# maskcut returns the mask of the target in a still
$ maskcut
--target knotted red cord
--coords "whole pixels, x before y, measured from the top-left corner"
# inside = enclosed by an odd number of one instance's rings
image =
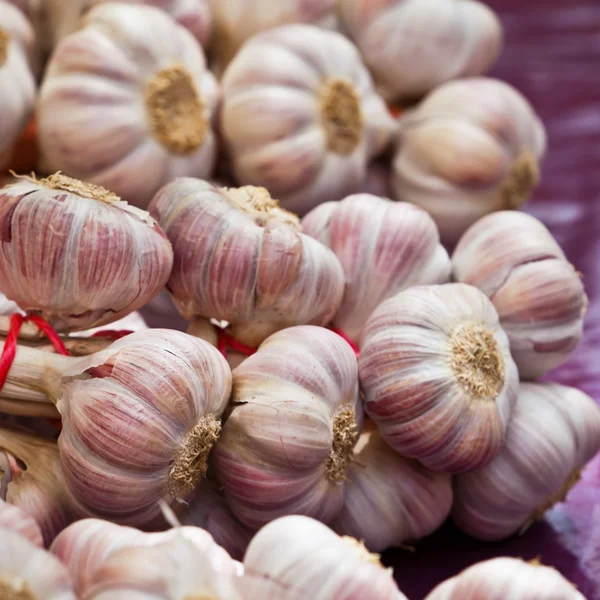
[[[353,340],[348,337],[343,331],[336,328],[330,327],[331,331],[335,333],[344,339],[351,347],[355,354],[358,359],[360,352],[360,351],[359,347],[355,344]]]
[[[106,338],[114,340],[118,340],[129,335],[134,332],[130,330],[102,330],[93,334],[92,337],[99,337]]]
[[[250,356],[256,353],[257,349],[246,345],[240,342],[233,337],[225,330],[217,327],[218,333],[218,349],[227,360],[227,353],[228,349],[238,352],[246,356]]]

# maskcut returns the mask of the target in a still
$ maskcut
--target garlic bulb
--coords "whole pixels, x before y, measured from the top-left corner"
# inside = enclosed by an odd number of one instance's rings
[[[407,600],[398,589],[391,571],[382,567],[378,555],[369,553],[360,542],[352,538],[340,537],[323,524],[304,516],[288,516],[276,520],[259,531],[250,544],[244,559],[245,571],[276,581],[294,591],[302,592],[304,598],[315,600],[350,600],[358,598],[362,600]]]
[[[231,334],[240,341],[251,346],[256,346],[272,333],[285,327],[300,324],[326,325],[339,307],[343,293],[343,273],[339,262],[331,251],[311,238],[302,234],[297,217],[280,208],[265,189],[248,186],[240,188],[218,188],[205,181],[182,177],[167,185],[156,195],[149,209],[163,227],[174,248],[175,261],[168,287],[181,314],[189,319],[200,317],[229,321]]]
[[[503,600],[507,599],[514,600],[585,600],[584,596],[554,568],[543,566],[535,561],[527,562],[517,558],[507,557],[500,557],[475,564],[438,586],[427,596],[425,600]]]
[[[455,280],[476,286],[491,299],[499,315],[501,325],[509,337],[512,353],[522,379],[534,379],[563,363],[578,345],[583,334],[583,319],[587,305],[587,299],[580,275],[567,260],[559,245],[542,223],[533,217],[520,212],[504,211],[483,218],[470,228],[461,239],[452,257]]]
[[[501,81],[487,78],[473,78],[448,83],[433,91],[415,110],[408,113],[400,122],[399,147],[393,163],[393,182],[396,198],[420,205],[430,213],[438,225],[444,243],[454,244],[466,229],[484,215],[498,210],[518,208],[527,200],[539,181],[539,163],[545,153],[546,139],[543,125],[529,103],[516,89]],[[471,1],[462,0],[466,4],[478,4]]]
[[[459,527],[473,537],[488,540],[501,539],[526,528],[557,502],[563,502],[573,485],[578,481],[580,470],[600,449],[600,411],[591,398],[578,390],[556,384],[523,383],[509,427],[505,446],[497,457],[483,469],[456,477],[453,518]]]
[[[302,221],[303,231],[332,249],[343,266],[346,285],[342,304],[334,319],[334,325],[357,343],[369,316],[381,302],[404,289],[417,285],[444,283],[450,282],[451,264],[447,251],[440,245],[438,231],[434,222],[424,210],[407,203],[399,203],[367,194],[351,195],[340,202],[327,202],[314,209]]]
[[[343,25],[359,48],[365,62],[373,74],[383,95],[389,100],[409,101],[423,95],[448,80],[482,74],[490,68],[500,54],[502,43],[502,28],[499,20],[492,10],[483,3],[469,0],[364,0],[339,0],[339,11]]]
[[[0,530],[12,530],[28,540],[34,545],[38,547],[43,547],[43,540],[41,531],[37,523],[21,509],[5,502],[1,498],[3,493],[2,489],[3,483],[3,476],[0,480]],[[0,475],[5,467],[3,463],[4,458],[0,453]]]
[[[231,371],[221,354],[206,342],[176,331],[156,329],[136,332],[116,341],[104,350],[83,358],[68,357],[20,346],[8,377],[3,393],[9,391],[17,399],[38,401],[46,395],[55,403],[63,419],[63,427],[58,443],[66,485],[79,513],[91,516],[105,516],[116,522],[135,525],[147,525],[160,515],[159,500],[164,499],[172,503],[182,500],[198,486],[206,470],[208,455],[220,432],[220,417],[227,405],[231,388]]]
[[[231,156],[234,173],[240,183],[264,186],[289,210],[303,214],[324,201],[337,200],[355,191],[364,179],[368,163],[386,147],[395,128],[395,123],[382,100],[374,91],[370,77],[354,46],[340,34],[307,25],[288,25],[258,34],[246,43],[223,75],[223,106],[221,118],[222,131]]]
[[[340,534],[361,540],[370,551],[380,552],[388,548],[416,541],[432,533],[446,520],[452,505],[452,484],[450,475],[431,472],[416,461],[400,456],[383,441],[372,422],[368,420],[354,450],[355,459],[348,468],[348,482],[345,488],[344,508],[338,517],[333,521],[332,528]]]
[[[0,113],[2,117],[0,121],[0,171],[7,166],[14,145],[19,135],[25,127],[33,111],[35,99],[35,81],[29,60],[33,45],[34,37],[33,28],[21,11],[10,3],[0,0],[0,13],[2,17],[0,21]]]
[[[473,470],[490,462],[502,449],[508,423],[517,397],[518,373],[510,354],[507,336],[500,328],[496,311],[486,296],[474,287],[462,284],[448,284],[439,286],[426,286],[409,289],[383,302],[372,314],[364,330],[359,361],[359,373],[367,414],[375,421],[384,440],[400,454],[417,459],[432,470],[454,472]]]
[[[0,277],[2,292],[23,309],[41,314],[58,330],[78,330],[113,322],[141,307],[163,288],[169,277],[173,259],[172,249],[163,232],[149,214],[129,205],[107,190],[69,178],[59,173],[40,181],[24,180],[0,190],[0,225],[2,246],[0,252]]]
[[[217,149],[212,123],[217,101],[217,86],[213,75],[207,70],[203,53],[192,35],[161,10],[150,6],[108,2],[95,7],[85,16],[83,29],[62,40],[52,57],[40,93],[38,112],[40,143],[45,165],[48,170],[62,170],[73,176],[107,187],[131,203],[145,208],[158,188],[175,177],[184,175],[209,176],[213,170]]]
[[[214,454],[216,472],[230,507],[237,518],[250,527],[256,529],[275,518],[289,514],[304,514],[326,522],[331,521],[343,507],[346,474],[362,423],[362,408],[358,389],[356,357],[349,345],[338,335],[326,329],[312,326],[299,326],[280,331],[263,342],[256,353],[234,370],[232,400],[234,406],[225,424]]]
[[[4,600],[77,600],[76,596],[73,591],[69,577],[65,568],[57,559],[47,552],[37,547],[24,537],[13,531],[2,529],[0,533],[0,597]]]

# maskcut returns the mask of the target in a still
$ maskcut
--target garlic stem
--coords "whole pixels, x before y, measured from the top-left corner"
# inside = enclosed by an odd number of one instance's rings
[[[23,401],[0,398],[0,413],[25,417],[60,418],[60,415],[54,405],[51,402],[43,403],[32,401]]]

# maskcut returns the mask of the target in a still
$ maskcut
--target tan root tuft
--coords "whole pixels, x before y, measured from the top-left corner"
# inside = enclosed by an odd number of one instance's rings
[[[5,63],[8,57],[8,53],[11,40],[10,34],[0,27],[0,67]]]
[[[0,599],[5,600],[37,600],[37,596],[33,593],[28,585],[25,581],[5,575],[0,575]]]
[[[40,180],[38,183],[48,188],[71,193],[90,199],[101,201],[110,204],[121,201],[118,196],[101,186],[78,180],[67,176],[59,172],[48,177]]]
[[[505,208],[510,209],[517,209],[527,201],[532,191],[538,184],[540,180],[538,164],[534,155],[530,152],[524,151],[515,159],[507,176],[502,184],[500,192],[503,199],[502,203]]]
[[[532,523],[541,519],[547,510],[551,509],[554,505],[565,501],[570,491],[578,482],[581,478],[581,470],[577,469],[569,476],[561,488],[556,493],[552,495],[539,507],[532,514],[527,526],[531,525]]]
[[[381,567],[383,566],[381,562],[379,554],[371,553],[366,547],[363,542],[356,539],[350,536],[342,536],[342,540],[347,544],[357,551],[361,560],[367,562],[374,564]]]
[[[331,453],[325,464],[328,479],[333,482],[338,482],[347,479],[346,475],[346,471],[350,463],[353,459],[353,451],[359,434],[355,411],[353,407],[349,406],[345,406],[338,411],[334,417],[333,422],[333,439]]]

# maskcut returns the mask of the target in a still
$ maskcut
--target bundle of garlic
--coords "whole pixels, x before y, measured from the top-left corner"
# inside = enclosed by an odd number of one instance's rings
[[[518,558],[501,557],[474,564],[456,576],[439,585],[427,596],[425,600],[586,600],[583,595],[555,569],[541,565],[536,561],[526,562]]]
[[[12,530],[28,540],[35,546],[40,548],[44,546],[44,542],[41,531],[36,521],[19,508],[5,502],[1,497],[3,493],[2,487],[3,483],[3,476],[0,480],[0,531],[5,530]],[[3,457],[0,455],[0,475],[4,467],[3,462]]]
[[[348,468],[343,511],[332,523],[332,528],[339,533],[361,540],[370,551],[379,552],[389,548],[416,541],[434,532],[446,520],[452,505],[452,482],[449,474],[431,472],[416,461],[400,456],[383,441],[372,423],[368,420],[354,450],[355,459]]]
[[[329,249],[302,233],[296,216],[281,209],[264,188],[218,188],[205,181],[182,177],[167,185],[156,195],[150,206],[150,211],[164,229],[173,245],[175,260],[168,287],[181,314],[189,319],[212,318],[229,322],[231,334],[246,345],[255,346],[277,330],[297,324],[326,325],[339,307],[343,293],[343,273],[339,262]]]
[[[351,600],[357,598],[364,600],[406,600],[394,581],[391,569],[385,569],[380,562],[378,555],[369,553],[361,542],[349,537],[340,537],[323,524],[304,516],[289,516],[278,519],[262,528],[251,542],[244,558],[246,572],[269,579],[287,587],[291,592],[302,593],[301,597],[316,600]]]
[[[397,199],[413,202],[425,208],[438,224],[443,242],[454,244],[465,230],[481,217],[493,211],[518,208],[528,199],[539,180],[539,162],[545,153],[546,137],[543,125],[528,102],[516,89],[501,81],[487,78],[472,78],[446,84],[433,91],[423,102],[400,121],[399,146],[393,165],[393,185]],[[477,4],[470,1],[464,4]]]
[[[373,312],[364,330],[359,361],[359,373],[367,414],[375,421],[384,440],[395,450],[405,456],[416,458],[431,470],[457,472],[473,470],[490,462],[500,451],[504,443],[506,431],[517,396],[519,382],[517,369],[510,355],[508,339],[499,326],[498,316],[492,304],[484,294],[472,286],[461,283],[411,288],[385,301]]]
[[[37,523],[45,544],[49,545],[56,536],[72,522],[74,515],[65,488],[57,443],[25,433],[5,428],[0,428],[0,498],[20,509]]]
[[[523,379],[534,379],[563,363],[578,345],[583,333],[583,320],[588,301],[580,275],[567,260],[559,245],[542,223],[533,217],[520,212],[504,211],[483,218],[470,228],[461,239],[452,257],[454,277],[458,281],[476,286],[491,299],[499,315],[501,325],[509,337],[512,354]]]
[[[374,91],[370,77],[355,47],[340,34],[307,25],[288,25],[258,34],[246,43],[226,70],[223,79],[223,107],[221,119],[222,130],[231,156],[234,173],[239,183],[265,186],[289,210],[303,214],[324,201],[337,200],[355,191],[364,179],[368,163],[386,147],[395,128],[395,124],[383,101]]]
[[[363,58],[378,83],[378,88],[387,100],[409,101],[422,96],[448,80],[482,74],[490,68],[500,53],[502,42],[502,29],[498,18],[484,3],[470,0],[363,0],[339,0],[341,22],[359,48]]]
[[[351,195],[340,202],[327,202],[314,209],[302,221],[303,231],[332,249],[342,264],[345,277],[345,291],[341,306],[334,318],[333,324],[353,340],[358,342],[362,331],[370,315],[380,303],[404,289],[417,285],[446,283],[450,281],[451,264],[447,251],[440,245],[438,231],[431,217],[423,210],[407,203],[400,203],[367,194]]]
[[[350,346],[338,335],[326,329],[310,326],[299,326],[283,330],[270,337],[234,371],[232,401],[234,406],[224,426],[214,454],[216,473],[234,515],[248,526],[255,529],[278,517],[291,514],[303,514],[329,523],[343,507],[346,475],[362,423],[362,407],[359,395],[356,357]]]
[[[145,207],[160,187],[175,177],[183,175],[208,176],[212,173],[217,151],[213,123],[217,100],[217,85],[213,75],[207,70],[202,50],[192,35],[163,11],[150,6],[121,3],[108,3],[96,6],[85,16],[83,29],[62,40],[51,59],[41,90],[38,111],[40,141],[45,167],[50,170],[63,170],[69,174],[109,188],[131,203]]]
[[[23,309],[40,314],[59,330],[79,330],[115,321],[141,307],[164,286],[168,279],[173,261],[172,248],[164,233],[148,213],[131,206],[103,188],[78,181],[57,173],[39,181],[27,179],[0,190],[0,279],[2,292]]]
[[[31,54],[33,49],[34,33],[33,28],[21,11],[10,3],[0,0],[0,12],[2,16],[0,23],[0,171],[7,165],[15,142],[27,123],[34,109],[36,84],[30,61]]]
[[[524,530],[556,503],[564,501],[573,485],[578,481],[581,469],[600,449],[600,410],[591,398],[578,390],[556,384],[542,384],[526,383],[521,385],[519,396],[509,427],[504,448],[496,458],[483,469],[458,476],[455,482],[455,500],[452,517],[458,526],[468,534],[481,539],[494,540],[505,538],[518,531]]]
[[[24,405],[45,400],[55,404],[63,419],[63,428],[58,441],[61,460],[66,486],[79,513],[92,516],[105,516],[116,522],[135,525],[147,525],[161,514],[159,502],[162,498],[173,504],[183,499],[198,486],[207,468],[208,455],[220,432],[220,417],[227,405],[231,388],[231,371],[221,354],[208,343],[176,331],[156,329],[136,332],[115,342],[104,350],[83,358],[69,357],[19,346],[2,394],[21,400]]]

